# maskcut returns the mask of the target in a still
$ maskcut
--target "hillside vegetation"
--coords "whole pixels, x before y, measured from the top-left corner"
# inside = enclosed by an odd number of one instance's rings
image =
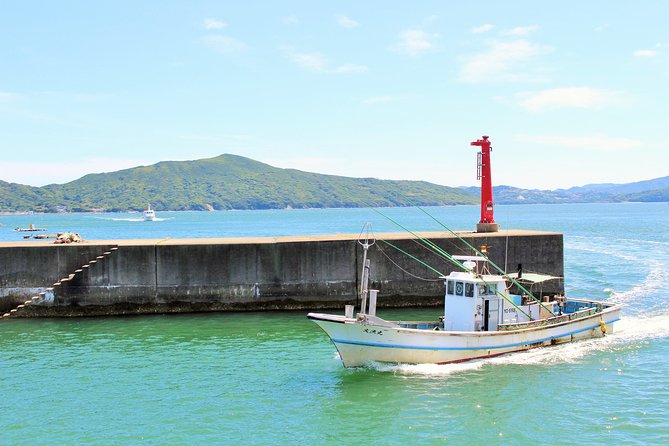
[[[392,206],[470,204],[477,203],[477,197],[466,191],[419,181],[392,181],[369,178],[352,178],[303,172],[298,170],[277,168],[243,157],[225,154],[214,158],[191,161],[170,161],[108,173],[90,174],[69,183],[36,187],[0,182],[0,211],[42,211],[51,212],[64,208],[70,211],[85,211],[96,209],[111,211],[140,211],[150,203],[156,210],[203,210],[301,208]]]
[[[141,211],[150,203],[155,210],[210,210],[351,207],[416,206],[474,204],[479,202],[480,189],[476,187],[453,188],[420,181],[397,181],[324,175],[274,167],[240,156],[226,154],[214,158],[191,161],[170,161],[108,173],[90,174],[69,183],[35,187],[0,181],[0,212],[34,211],[38,212],[75,211]],[[572,203],[639,201],[669,201],[669,176],[661,178],[623,184],[593,184],[567,189],[550,190],[522,189],[510,186],[494,186],[494,199],[497,204]]]

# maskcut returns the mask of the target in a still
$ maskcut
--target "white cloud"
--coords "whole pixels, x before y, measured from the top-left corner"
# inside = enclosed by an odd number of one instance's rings
[[[639,147],[643,144],[640,140],[625,138],[615,138],[604,135],[598,135],[574,137],[551,135],[534,136],[530,135],[518,135],[514,138],[519,142],[541,145],[561,147],[567,149],[603,152],[613,152],[631,150]]]
[[[395,44],[393,48],[396,52],[413,57],[418,56],[432,49],[434,46],[433,40],[439,36],[435,34],[429,34],[421,30],[403,30],[398,37],[399,41]]]
[[[545,77],[540,68],[534,67],[536,58],[553,50],[551,47],[536,44],[526,40],[516,40],[507,42],[493,41],[489,43],[489,49],[482,53],[469,57],[463,64],[460,70],[459,79],[464,82],[475,83],[491,81],[544,81]]]
[[[211,18],[207,18],[203,20],[203,25],[205,29],[210,30],[219,30],[225,28],[228,24],[224,22],[216,19]]]
[[[289,46],[283,46],[282,49],[293,62],[301,68],[307,71],[315,73],[328,73],[333,74],[358,73],[369,71],[367,67],[363,65],[350,64],[346,64],[338,66],[332,66],[328,58],[319,52],[300,52]]]
[[[229,55],[241,53],[247,50],[248,46],[243,42],[237,39],[219,34],[209,35],[204,37],[203,40],[206,45],[219,52]]]
[[[635,57],[651,58],[657,56],[658,52],[655,50],[638,50],[633,53]]]
[[[344,15],[340,14],[336,16],[336,21],[339,26],[346,28],[355,28],[359,26],[360,26],[358,22]]]
[[[489,31],[493,29],[495,25],[489,24],[484,24],[477,27],[472,28],[471,31],[473,33],[484,33]]]
[[[518,94],[519,105],[527,110],[535,112],[558,108],[577,108],[590,109],[599,108],[620,103],[624,100],[624,95],[619,92],[608,90],[585,87],[568,87],[564,88],[556,88],[533,92],[525,92]]]
[[[600,25],[594,28],[594,29],[596,32],[600,32],[604,31],[610,27],[611,26],[607,23]]]
[[[510,30],[504,31],[502,34],[504,35],[520,37],[521,36],[526,36],[536,31],[540,28],[538,25],[532,25],[530,26],[520,27],[516,27]]]

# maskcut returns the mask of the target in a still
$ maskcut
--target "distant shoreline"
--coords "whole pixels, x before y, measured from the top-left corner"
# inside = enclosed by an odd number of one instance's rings
[[[425,207],[423,208],[442,207],[460,207],[479,206],[479,204],[448,204],[446,205],[418,205],[396,206],[376,206],[324,207],[284,208],[236,209],[204,210],[200,209],[188,210],[172,210],[156,209],[156,212],[200,212],[204,213],[215,212],[269,211],[288,211],[311,210],[338,209],[355,209],[378,208],[387,209]],[[96,214],[102,215],[111,214],[141,214],[143,210],[131,210],[113,211],[74,211],[70,212],[26,211],[0,211],[0,217],[5,216],[36,215],[49,215]],[[669,203],[669,201],[657,200],[659,201],[603,201],[581,202],[537,202],[499,203],[494,206],[521,206],[544,205],[579,205],[602,204],[628,204]]]

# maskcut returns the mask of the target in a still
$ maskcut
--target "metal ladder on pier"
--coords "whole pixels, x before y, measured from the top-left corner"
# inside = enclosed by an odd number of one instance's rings
[[[56,294],[61,292],[67,285],[76,280],[83,278],[89,271],[93,267],[98,263],[104,260],[118,250],[118,246],[114,246],[107,251],[91,260],[67,276],[59,280],[42,292],[7,312],[0,316],[0,320],[5,320],[15,315],[24,308],[31,305],[50,304],[54,302]]]

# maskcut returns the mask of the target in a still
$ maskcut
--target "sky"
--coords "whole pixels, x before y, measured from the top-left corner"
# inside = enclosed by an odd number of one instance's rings
[[[226,153],[240,155],[278,167],[345,176],[427,181],[448,186],[476,186],[476,149],[468,144],[486,134],[492,142],[492,184],[542,189],[565,188],[593,183],[623,183],[669,176],[669,145],[664,134],[669,116],[669,1],[414,1],[106,1],[0,1],[0,180],[35,186],[72,181],[88,173],[108,172],[162,161],[210,158]]]

